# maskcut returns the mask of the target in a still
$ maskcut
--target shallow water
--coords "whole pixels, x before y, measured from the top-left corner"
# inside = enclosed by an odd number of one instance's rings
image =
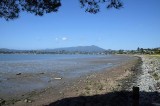
[[[96,70],[110,66],[114,65],[113,63],[114,61],[118,61],[124,58],[124,57],[108,55],[107,56],[105,55],[31,55],[33,54],[27,55],[13,54],[11,55],[0,55],[0,73],[6,74],[25,73],[31,73],[50,72],[56,72],[63,75],[63,74],[68,73],[74,73],[76,72],[80,74],[81,73],[86,73],[90,70]],[[107,62],[110,60],[112,62]]]
[[[41,89],[50,85],[55,86],[58,82],[59,81],[53,79],[56,77],[60,77],[64,79],[72,79],[77,78],[81,76],[89,74],[89,73],[98,72],[111,67],[118,65],[122,62],[132,59],[133,58],[125,56],[105,55],[36,55],[28,54],[30,55],[21,54],[3,55],[1,53],[0,58],[0,92],[3,96],[7,96],[8,94],[17,95],[17,93],[24,93],[32,91],[37,89]],[[21,73],[21,75],[15,75],[19,73]]]

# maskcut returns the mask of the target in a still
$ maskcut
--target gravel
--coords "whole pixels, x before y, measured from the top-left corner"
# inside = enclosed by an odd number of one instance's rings
[[[138,86],[140,89],[140,106],[158,106],[160,103],[160,57],[152,56],[147,56],[144,55],[140,56],[142,60],[141,72],[137,77],[136,75],[136,79],[135,82],[131,85],[134,86]]]
[[[154,76],[155,73],[158,73],[159,75],[160,71],[159,69],[158,71],[159,67],[160,61],[157,61],[159,60],[155,57],[141,56],[142,60],[142,62],[143,62],[141,67],[142,71],[142,73],[138,78],[135,84],[136,87],[137,85],[140,89],[140,91],[151,92],[156,92],[154,91],[160,92],[160,89],[156,89],[158,88],[157,84],[160,82],[160,80],[156,80]],[[158,74],[157,77],[160,77]]]

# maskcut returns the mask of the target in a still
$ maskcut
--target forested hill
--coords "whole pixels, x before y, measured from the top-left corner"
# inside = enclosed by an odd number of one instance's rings
[[[106,50],[104,49],[103,49],[97,46],[91,45],[93,46],[83,46],[71,47],[61,48],[53,49],[49,49],[45,51],[62,51],[75,52],[103,52]]]
[[[6,54],[17,53],[30,53],[41,54],[45,54],[49,53],[54,54],[76,54],[74,53],[78,54],[93,53],[101,53],[105,52],[105,49],[103,49],[97,46],[93,45],[91,46],[84,46],[70,47],[60,48],[52,49],[36,50],[20,50],[8,49],[4,48],[0,49],[0,53]]]

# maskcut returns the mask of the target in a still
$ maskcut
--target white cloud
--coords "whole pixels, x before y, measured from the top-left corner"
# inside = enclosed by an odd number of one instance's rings
[[[68,39],[66,37],[62,37],[63,42],[64,41]]]
[[[67,37],[63,37],[59,38],[57,37],[56,36],[55,41],[65,41],[69,39]]]

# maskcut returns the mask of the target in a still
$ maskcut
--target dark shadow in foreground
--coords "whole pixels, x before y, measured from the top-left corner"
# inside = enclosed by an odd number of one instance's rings
[[[120,91],[118,92],[113,92],[105,94],[89,96],[83,96],[75,97],[65,98],[54,102],[49,104],[48,106],[132,106],[132,100],[133,102],[132,92],[128,91]],[[140,106],[158,106],[153,104],[157,104],[155,103],[160,104],[160,93],[156,92],[139,92],[140,96],[140,98],[139,102]]]

